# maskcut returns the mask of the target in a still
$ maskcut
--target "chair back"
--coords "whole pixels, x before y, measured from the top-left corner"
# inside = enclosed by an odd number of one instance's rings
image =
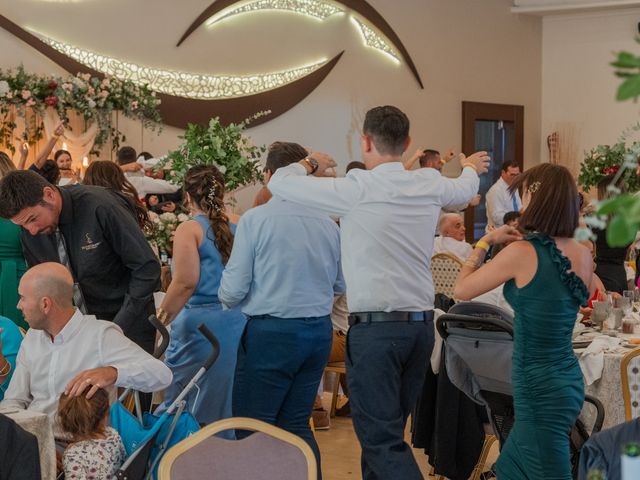
[[[159,480],[193,480],[214,477],[223,480],[230,479],[259,478],[263,480],[317,480],[317,469],[315,457],[310,447],[300,438],[279,428],[254,419],[238,417],[225,419],[209,425],[171,448],[163,457],[159,469]],[[248,430],[257,432],[241,440],[229,440],[213,436],[217,433],[232,429]]]
[[[445,253],[440,253],[433,256],[431,260],[431,268],[434,286],[434,290],[436,294],[440,293],[445,295],[450,298],[454,298],[454,289],[457,278],[462,268],[463,264],[461,260],[455,256]]]
[[[628,421],[640,417],[640,348],[636,348],[625,355],[621,362],[621,379],[625,413],[625,419]]]

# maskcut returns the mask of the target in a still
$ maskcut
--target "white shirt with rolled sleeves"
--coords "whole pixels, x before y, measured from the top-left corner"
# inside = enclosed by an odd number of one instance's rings
[[[276,196],[312,207],[341,218],[341,234],[342,264],[348,292],[349,312],[382,311],[425,311],[433,309],[434,293],[430,265],[436,228],[441,208],[463,204],[470,201],[478,192],[479,179],[475,169],[468,167],[464,168],[461,175],[454,179],[443,177],[437,170],[429,168],[407,171],[400,162],[388,162],[380,165],[370,171],[352,169],[345,178],[324,178],[306,177],[306,168],[296,163],[277,170],[269,182],[269,190]]]
[[[172,382],[172,373],[164,363],[147,353],[125,336],[117,325],[108,321],[98,320],[92,315],[84,315],[77,309],[74,314],[57,336],[52,340],[48,333],[42,330],[29,329],[23,341],[17,357],[15,370],[3,400],[0,404],[0,409],[28,409],[48,414],[53,420],[56,413],[59,399],[69,381],[79,373],[88,369],[111,366],[117,369],[117,378],[115,386],[150,392],[166,388]]]
[[[488,226],[499,227],[503,225],[504,214],[520,210],[522,206],[520,195],[516,190],[512,195],[509,191],[509,185],[500,177],[497,182],[490,188],[486,195],[487,222]],[[515,199],[515,205],[516,209],[514,211],[514,197]]]

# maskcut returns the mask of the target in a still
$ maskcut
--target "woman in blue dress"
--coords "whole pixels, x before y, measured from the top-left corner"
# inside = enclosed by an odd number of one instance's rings
[[[183,223],[177,228],[174,239],[172,280],[165,297],[158,311],[158,318],[165,324],[170,324],[170,342],[165,355],[165,362],[173,372],[173,383],[165,392],[165,402],[158,408],[158,413],[164,411],[183,389],[212,352],[211,345],[197,329],[203,323],[219,339],[221,350],[216,362],[199,382],[199,389],[194,389],[187,397],[187,408],[192,412],[199,423],[206,424],[232,416],[232,393],[238,346],[246,321],[239,309],[223,310],[217,296],[222,272],[231,252],[235,226],[229,223],[224,204],[224,177],[215,166],[197,166],[190,169],[185,176],[184,194],[192,219]]]
[[[489,245],[520,239],[520,235],[514,228],[506,226],[489,233],[479,241],[458,277],[455,293],[456,298],[471,299],[504,283],[504,294],[514,311],[514,346],[512,362],[512,379],[515,421],[497,463],[497,479],[502,480],[571,479],[569,432],[581,410],[584,398],[583,376],[572,348],[572,333],[579,307],[584,304],[595,289],[592,258],[589,250],[572,238],[578,223],[579,212],[578,195],[574,179],[567,169],[559,165],[542,164],[525,172],[512,183],[511,189],[523,188],[523,214],[519,222],[521,229],[528,233],[524,240],[511,243],[492,260],[480,267]]]

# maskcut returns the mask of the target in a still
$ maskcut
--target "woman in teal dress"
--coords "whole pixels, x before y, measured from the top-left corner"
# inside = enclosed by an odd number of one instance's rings
[[[514,344],[512,374],[515,422],[497,461],[498,480],[571,479],[569,432],[581,410],[584,398],[583,376],[572,348],[572,333],[579,307],[585,304],[593,287],[593,263],[590,251],[572,238],[578,225],[579,203],[575,181],[567,169],[558,165],[542,164],[527,171],[514,181],[512,189],[523,188],[523,212],[519,227],[528,234],[522,242],[520,233],[507,225],[491,232],[481,239],[465,264],[457,281],[455,296],[461,299],[471,299],[504,283],[504,295],[514,309]],[[514,240],[491,261],[479,268],[490,245]]]
[[[173,383],[165,392],[165,400],[156,413],[164,412],[188,383],[199,368],[203,366],[212,351],[211,345],[197,329],[203,323],[218,338],[220,345],[220,356],[199,382],[199,389],[194,389],[186,398],[188,408],[200,424],[207,424],[232,416],[232,395],[238,346],[247,320],[239,309],[223,310],[218,298],[218,291],[223,270],[231,252],[235,227],[229,222],[224,205],[224,177],[215,166],[195,166],[186,173],[184,186],[185,200],[193,219],[182,223],[176,231],[173,248],[173,265],[172,280],[156,316],[164,323],[170,323],[170,342],[165,355],[165,362],[173,372]],[[229,431],[222,434],[228,438],[233,437],[233,432]]]
[[[23,256],[20,238],[21,232],[20,228],[9,220],[0,218],[0,315],[9,318],[18,326],[26,330],[28,326],[21,313],[17,308],[18,298],[18,284],[26,269],[26,263]],[[15,168],[12,162],[6,154],[0,151],[0,179]]]

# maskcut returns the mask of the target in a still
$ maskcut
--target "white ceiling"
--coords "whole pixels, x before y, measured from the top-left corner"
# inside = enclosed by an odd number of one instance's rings
[[[640,7],[640,1],[632,0],[513,0],[512,12],[539,15],[549,15],[567,13],[587,12],[603,10],[608,10],[635,7]]]

